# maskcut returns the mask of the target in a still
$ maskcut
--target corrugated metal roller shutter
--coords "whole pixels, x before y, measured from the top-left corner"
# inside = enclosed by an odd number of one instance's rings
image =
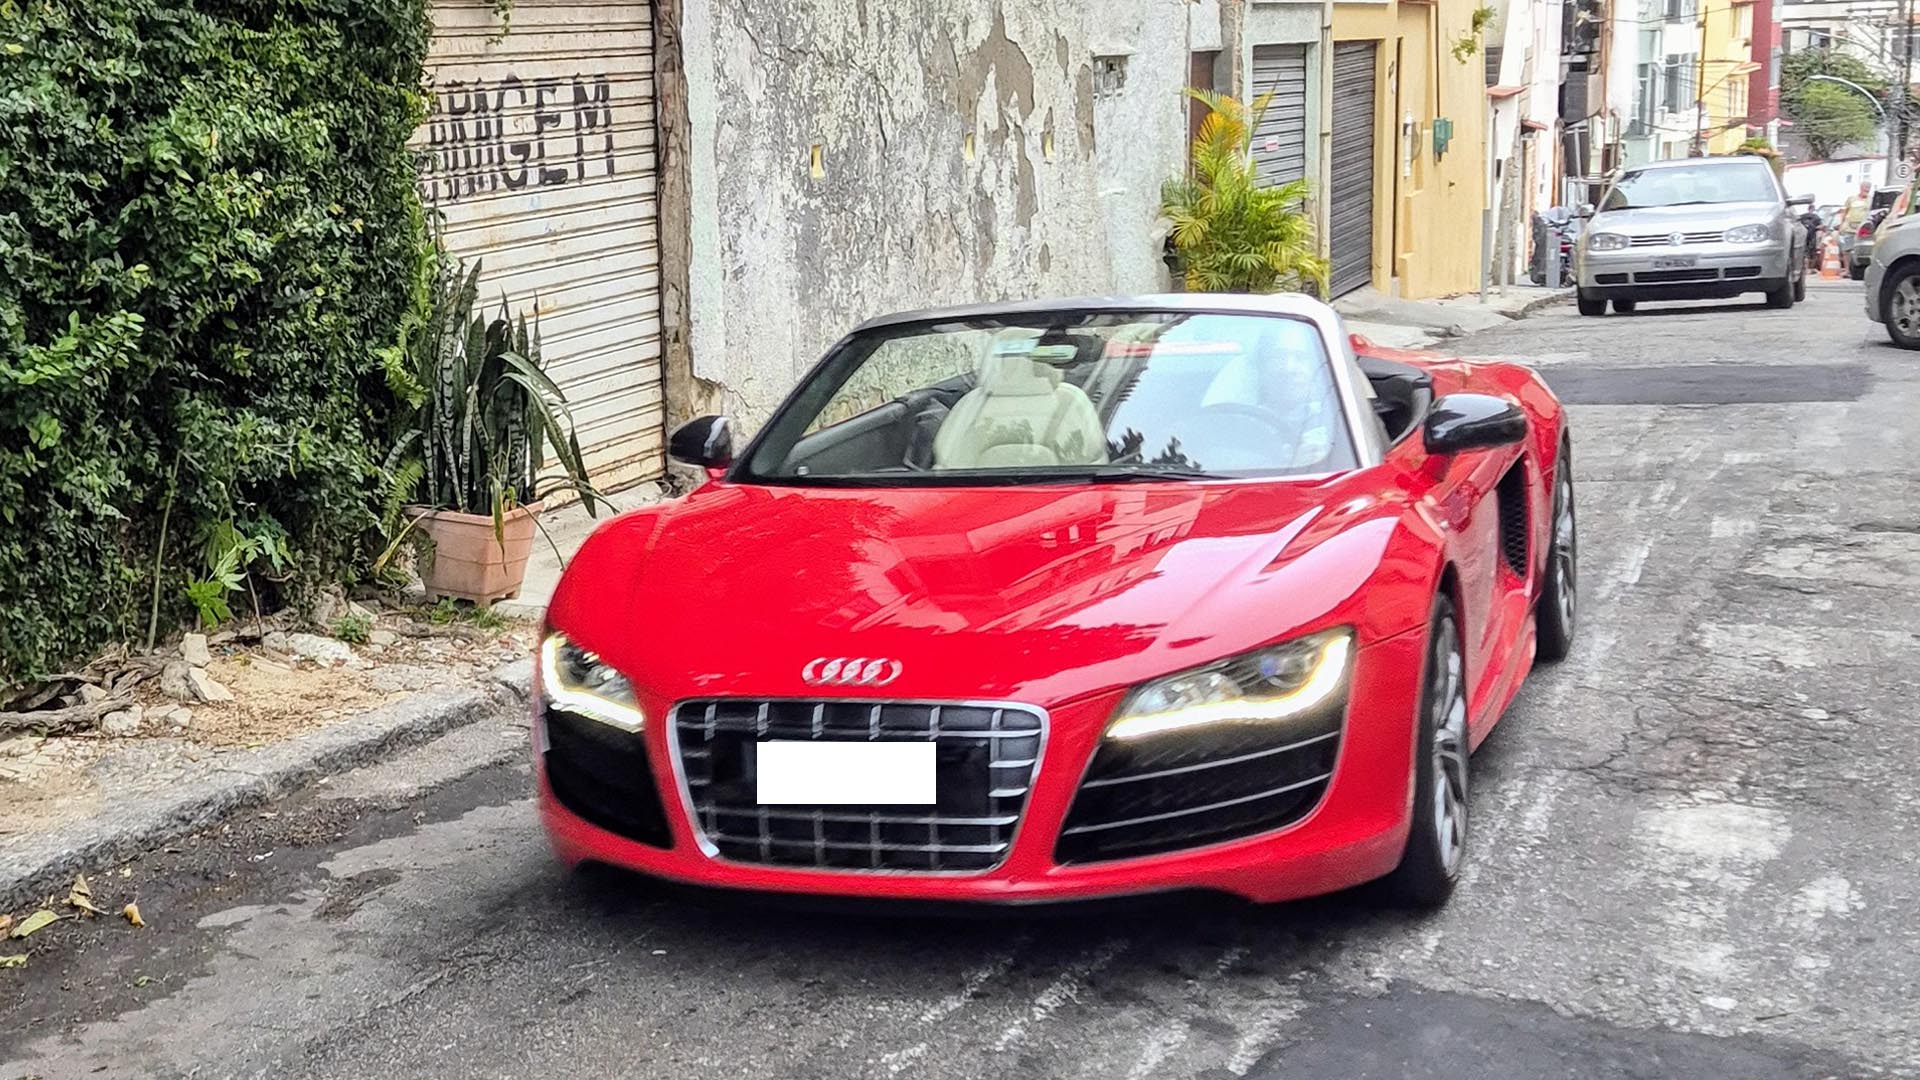
[[[1373,225],[1376,41],[1336,43],[1334,54],[1332,89],[1331,162],[1329,216],[1332,294],[1338,297],[1370,283],[1372,269]]]
[[[425,155],[421,190],[444,217],[445,240],[452,252],[483,263],[481,294],[487,304],[537,312],[546,369],[566,392],[590,470],[602,486],[659,476],[663,466],[660,286],[652,24],[647,3],[564,3],[553,0],[516,0],[509,33],[499,42],[491,0],[439,0],[429,64],[432,115],[415,140]]]
[[[1304,178],[1306,174],[1307,120],[1307,80],[1306,45],[1267,45],[1253,49],[1253,89],[1255,97],[1272,92],[1273,97],[1254,132],[1253,153],[1260,181],[1269,187]]]

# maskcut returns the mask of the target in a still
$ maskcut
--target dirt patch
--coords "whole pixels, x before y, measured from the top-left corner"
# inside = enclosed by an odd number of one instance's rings
[[[408,696],[407,690],[383,692],[376,688],[369,671],[340,667],[292,666],[244,655],[228,659],[215,659],[206,670],[234,694],[235,702],[198,705],[185,735],[189,741],[210,746],[256,746],[298,735],[336,720]]]
[[[425,689],[479,686],[500,665],[529,655],[535,630],[523,624],[474,625],[469,621],[433,619],[432,614],[389,610],[375,614],[362,641],[337,643],[333,658],[318,660],[267,647],[264,641],[219,634],[199,671],[230,693],[233,700],[176,702],[164,694],[160,677],[143,679],[127,693],[144,718],[130,734],[112,735],[103,728],[49,735],[25,734],[0,739],[0,851],[28,835],[109,810],[115,799],[136,791],[198,782],[227,755],[291,739],[399,701]],[[181,657],[177,647],[155,655],[153,669]]]

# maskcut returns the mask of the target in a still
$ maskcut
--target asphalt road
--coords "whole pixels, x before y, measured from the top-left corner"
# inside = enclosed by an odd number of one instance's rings
[[[1353,895],[1263,910],[1224,905],[956,920],[790,910],[672,894],[619,874],[565,874],[549,860],[529,806],[522,730],[481,727],[96,877],[95,896],[114,907],[137,896],[149,926],[64,923],[39,935],[29,968],[0,973],[0,1077],[915,1077],[1738,1078],[1920,1076],[1920,733],[1911,710],[1920,688],[1920,355],[1897,352],[1860,315],[1855,284],[1822,284],[1792,312],[1717,304],[1584,321],[1563,308],[1457,343],[1457,351],[1536,361],[1573,403],[1587,621],[1572,659],[1539,672],[1477,758],[1471,867],[1450,909],[1428,920],[1377,910]]]

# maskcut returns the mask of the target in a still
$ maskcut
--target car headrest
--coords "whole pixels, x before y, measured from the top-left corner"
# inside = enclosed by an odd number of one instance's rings
[[[1052,394],[1062,381],[1062,374],[1057,368],[1030,360],[1024,354],[991,352],[982,359],[977,367],[977,386],[990,396],[1032,396]]]

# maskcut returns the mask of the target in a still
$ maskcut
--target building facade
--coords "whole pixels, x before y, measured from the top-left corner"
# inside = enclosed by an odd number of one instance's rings
[[[1414,299],[1473,291],[1487,279],[1494,228],[1508,239],[1500,255],[1514,279],[1527,260],[1527,215],[1560,201],[1562,0],[1513,0],[1490,24],[1474,0],[919,0],[892,6],[856,0],[595,0],[516,0],[510,30],[501,35],[492,0],[438,0],[430,73],[431,116],[419,134],[422,192],[444,222],[449,248],[482,264],[482,292],[539,317],[548,366],[571,400],[592,470],[605,488],[662,475],[664,431],[694,414],[728,412],[753,429],[842,332],[879,312],[987,299],[1169,289],[1160,186],[1183,171],[1197,114],[1181,90],[1198,86],[1272,100],[1254,135],[1254,163],[1270,184],[1304,178],[1336,296],[1365,286]],[[1510,67],[1521,84],[1498,148],[1489,82]]]
[[[1485,144],[1487,121],[1485,65],[1476,53],[1459,60],[1452,52],[1453,44],[1474,37],[1474,0],[1386,1],[1332,5],[1332,72],[1329,81],[1330,229],[1338,275],[1343,244],[1347,244],[1349,275],[1355,265],[1352,244],[1362,228],[1371,254],[1370,283],[1377,289],[1415,298],[1465,292],[1479,287],[1486,264],[1482,245],[1489,188]]]

